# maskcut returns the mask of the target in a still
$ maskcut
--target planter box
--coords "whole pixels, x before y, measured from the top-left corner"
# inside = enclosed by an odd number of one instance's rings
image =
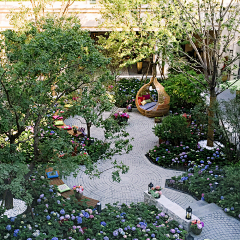
[[[190,228],[191,222],[193,218],[199,220],[199,218],[194,215],[192,215],[192,219],[187,220],[185,217],[186,217],[186,210],[177,204],[173,202],[167,198],[162,194],[161,196],[162,197],[157,199],[152,197],[149,193],[148,195],[148,191],[145,191],[144,194],[144,203],[149,205],[153,205],[155,206],[171,217],[184,227],[185,230],[190,231]]]

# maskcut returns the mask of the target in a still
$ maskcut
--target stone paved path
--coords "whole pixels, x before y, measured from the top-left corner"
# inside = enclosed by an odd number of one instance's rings
[[[116,202],[129,204],[132,202],[143,202],[143,192],[147,189],[147,185],[151,182],[155,185],[161,185],[163,188],[165,184],[165,179],[181,174],[181,171],[169,170],[156,166],[149,162],[145,155],[148,151],[158,144],[158,139],[153,133],[152,128],[154,125],[154,119],[145,117],[140,114],[137,109],[133,109],[133,112],[129,113],[130,117],[129,124],[126,129],[129,133],[130,137],[134,137],[134,141],[132,142],[133,150],[128,154],[115,156],[113,160],[121,161],[130,167],[128,174],[121,175],[121,182],[119,183],[112,181],[111,170],[105,171],[100,178],[91,179],[86,174],[81,171],[78,175],[76,179],[72,176],[67,177],[64,181],[70,187],[76,184],[80,184],[84,186],[84,195],[94,199],[98,199],[101,203],[103,209],[106,203],[114,203]],[[240,240],[240,221],[228,216],[219,208],[208,209],[203,208],[203,212],[199,216],[205,224],[201,236],[194,236],[194,239],[201,240],[205,239],[216,240]],[[163,189],[163,194],[172,201],[175,202],[185,209],[187,206],[195,206],[197,201],[190,196],[170,189]],[[91,136],[94,137],[103,139],[103,132],[95,127],[91,127]],[[109,168],[111,165],[111,160],[99,161],[99,170],[103,170]],[[65,121],[66,124],[71,125],[84,126],[75,118],[70,118]],[[110,114],[107,112],[105,118]],[[83,166],[80,170],[84,170]]]

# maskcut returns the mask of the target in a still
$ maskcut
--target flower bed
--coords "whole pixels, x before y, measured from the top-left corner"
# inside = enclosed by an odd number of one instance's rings
[[[135,102],[136,95],[139,90],[143,85],[144,83],[138,79],[125,79],[123,78],[119,80],[114,88],[115,94],[115,105],[118,107],[125,108],[128,104],[132,104],[132,107],[136,107]]]
[[[195,165],[199,165],[204,163],[207,165],[218,165],[222,166],[230,163],[226,161],[225,154],[220,150],[222,149],[212,150],[203,149],[198,145],[193,144],[195,143],[190,143],[187,145],[180,144],[180,146],[173,146],[169,144],[163,143],[158,146],[156,146],[148,152],[147,157],[155,164],[172,169],[183,170],[191,169]]]
[[[83,240],[83,239],[94,240],[102,240],[123,239],[127,238],[132,239],[167,239],[171,238],[178,239],[183,239],[187,232],[167,215],[153,206],[149,206],[142,203],[135,204],[133,203],[128,206],[123,203],[120,207],[116,204],[107,206],[100,214],[96,209],[89,208],[76,204],[74,197],[70,199],[65,199],[59,194],[54,186],[49,186],[47,179],[39,173],[35,171],[35,175],[30,177],[31,181],[36,193],[33,208],[33,213],[34,219],[32,219],[31,213],[25,213],[9,219],[5,216],[0,219],[0,230],[1,236],[5,239],[43,239],[60,240],[68,238]]]
[[[234,217],[240,220],[240,195],[239,191],[240,187],[240,166],[227,166],[220,168],[217,166],[211,166],[200,164],[200,165],[193,167],[190,172],[189,172],[177,177],[172,177],[172,179],[167,182],[167,186],[172,188],[186,192],[196,197],[196,198],[204,200],[210,203],[215,203],[221,207],[225,212]]]

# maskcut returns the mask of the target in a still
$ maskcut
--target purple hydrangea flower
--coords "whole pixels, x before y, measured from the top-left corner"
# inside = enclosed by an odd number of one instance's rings
[[[41,194],[39,197],[40,199],[44,197],[44,194]]]
[[[115,230],[113,233],[114,236],[118,236],[118,231]]]
[[[174,234],[175,233],[175,229],[171,229],[170,232]]]

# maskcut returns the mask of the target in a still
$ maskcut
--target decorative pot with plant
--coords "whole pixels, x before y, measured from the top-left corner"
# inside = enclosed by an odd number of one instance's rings
[[[132,104],[129,104],[126,108],[128,112],[132,112]]]
[[[159,186],[155,186],[157,187],[152,187],[150,191],[149,191],[152,197],[153,196],[155,198],[160,198],[162,194],[161,190],[163,189]]]
[[[200,235],[202,231],[203,226],[204,228],[204,223],[199,220],[193,220],[191,223],[190,228],[193,234],[198,235]]]
[[[83,186],[79,185],[80,186],[73,186],[73,190],[75,194],[76,199],[79,200],[82,198],[83,194],[83,190],[84,190]]]
[[[123,112],[118,112],[113,114],[113,118],[117,121],[118,121],[119,124],[121,124],[128,121],[129,117],[129,115],[127,113]]]
[[[77,134],[78,130],[78,127],[74,126],[72,128],[75,134]]]

